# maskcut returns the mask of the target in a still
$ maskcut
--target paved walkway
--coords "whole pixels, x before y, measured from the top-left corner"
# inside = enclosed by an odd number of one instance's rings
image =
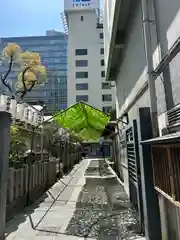
[[[16,216],[7,223],[6,232],[6,240],[29,240],[34,239],[45,240],[43,239],[52,240],[83,240],[84,238],[77,237],[78,233],[85,233],[91,221],[94,221],[103,215],[103,209],[108,208],[107,198],[103,189],[98,182],[92,183],[95,180],[88,180],[91,182],[85,184],[85,179],[84,174],[89,164],[90,160],[86,159],[79,164],[75,166],[69,175],[64,177],[62,180],[65,184],[60,181],[55,184],[50,190],[46,192],[42,198],[32,206],[26,209],[25,213],[22,213]],[[111,239],[118,239],[115,232],[114,238],[108,235],[115,230],[113,230],[114,223],[112,220],[110,224],[105,220],[104,230],[105,236],[98,239],[108,240]],[[93,237],[94,235],[93,231],[98,231],[92,228],[91,234],[89,236]],[[128,239],[146,240],[140,237],[138,238],[126,238]],[[90,240],[92,238],[86,238]]]
[[[16,216],[11,220],[7,223],[6,234],[7,234],[6,239],[9,240],[23,240],[38,239],[59,240],[63,239],[74,240],[79,240],[83,238],[66,235],[65,231],[76,207],[76,201],[81,190],[81,189],[85,182],[84,173],[90,160],[84,160],[80,164],[76,165],[69,175],[64,177],[62,180],[66,185],[65,185],[59,181],[34,205],[27,209],[25,213],[20,214]]]

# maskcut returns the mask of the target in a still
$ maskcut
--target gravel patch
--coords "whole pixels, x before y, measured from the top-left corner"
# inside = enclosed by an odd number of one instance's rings
[[[107,176],[112,175],[112,173],[109,168],[108,163],[107,165],[106,161],[102,160],[95,160],[91,161],[85,173],[88,176]]]
[[[108,239],[116,240],[119,235],[121,240],[131,240],[141,238],[139,223],[138,223],[136,211],[132,208],[128,198],[122,186],[118,186],[117,181],[111,180],[102,180],[88,179],[81,192],[79,195],[78,200],[76,205],[76,209],[70,222],[66,230],[66,234],[82,237],[87,236],[91,238],[104,240]],[[94,165],[89,164],[94,172],[97,164],[98,164],[98,160]]]

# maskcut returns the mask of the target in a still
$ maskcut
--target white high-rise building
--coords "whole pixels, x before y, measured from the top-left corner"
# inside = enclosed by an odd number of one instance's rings
[[[72,105],[80,101],[86,102],[91,105],[105,112],[110,112],[112,108],[115,108],[114,86],[113,88],[111,83],[105,81],[104,53],[104,49],[103,22],[100,19],[100,11],[99,0],[64,0],[64,7],[65,19],[67,24],[68,34],[68,102],[68,106]]]

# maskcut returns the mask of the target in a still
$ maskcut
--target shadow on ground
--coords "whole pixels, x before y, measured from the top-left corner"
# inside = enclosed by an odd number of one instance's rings
[[[45,200],[48,196],[47,193],[44,193],[41,197],[41,198],[31,205],[32,206],[26,207],[24,208],[24,212],[22,213],[20,213],[16,215],[7,221],[6,225],[5,236],[6,237],[13,232],[15,232],[18,228],[20,224],[26,221],[28,216],[32,216],[30,215],[33,214],[38,207],[40,203],[44,201],[44,198]]]
[[[79,195],[76,205],[76,209],[70,222],[66,230],[66,234],[85,238],[104,239],[102,240],[108,239],[115,240],[119,239],[123,240],[134,239],[142,238],[140,227],[139,223],[138,223],[136,211],[133,209],[125,192],[123,186],[121,186],[117,179],[92,179],[86,179],[86,183],[83,187]],[[94,165],[92,171],[95,172]],[[90,169],[86,171],[90,174]]]
[[[58,199],[62,193],[66,190],[69,184],[72,180],[75,173],[79,170],[80,166],[81,165],[77,164],[71,170],[71,172],[66,173],[63,178],[58,180],[59,184],[61,181],[62,185],[61,190],[55,193],[57,194],[54,195],[50,188],[46,193],[45,193],[37,200],[32,204],[28,207],[22,207],[22,212],[24,209],[24,212],[16,215],[7,221],[6,225],[5,234],[5,238],[6,238],[12,233],[19,229],[20,225],[25,223],[26,222],[30,222],[31,228],[40,234],[45,236],[49,235],[47,236],[67,235],[58,231],[54,231],[40,229],[39,226],[53,206],[58,200]],[[36,214],[36,210],[39,211],[40,204],[44,202],[48,203],[46,208],[41,211],[40,217],[33,219],[33,215]]]

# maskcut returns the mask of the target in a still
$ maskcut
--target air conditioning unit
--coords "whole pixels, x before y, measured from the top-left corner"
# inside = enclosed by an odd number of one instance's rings
[[[168,127],[169,131],[172,132],[180,132],[180,104],[177,105],[168,111],[167,111]]]
[[[179,104],[174,107],[166,112],[158,116],[159,130],[160,137],[161,136],[166,135],[171,133],[180,132],[180,104]]]

